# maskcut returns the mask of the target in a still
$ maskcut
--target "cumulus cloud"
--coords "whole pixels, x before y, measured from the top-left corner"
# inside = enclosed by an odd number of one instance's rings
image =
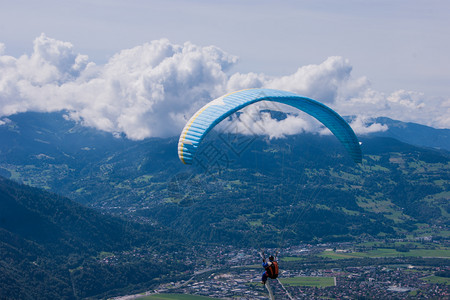
[[[201,47],[188,43],[181,45],[173,45],[167,39],[159,40],[117,53],[104,66],[98,66],[88,60],[87,56],[74,53],[72,44],[51,39],[43,34],[34,41],[33,53],[16,58],[4,55],[0,57],[0,115],[5,116],[30,110],[47,112],[61,110],[69,110],[69,117],[82,123],[105,131],[125,133],[130,139],[141,139],[153,136],[164,136],[177,134],[192,113],[210,100],[224,93],[227,80],[226,70],[237,61],[237,57],[228,54],[216,47]]]
[[[374,123],[372,118],[370,118],[362,116],[357,116],[350,124],[350,125],[357,135],[358,134],[366,134],[376,132],[381,132],[386,131],[388,130],[388,126],[383,124],[380,124],[375,122]]]
[[[209,101],[228,92],[246,88],[262,87],[288,90],[324,102],[342,115],[358,115],[351,125],[360,134],[387,129],[381,125],[369,121],[371,117],[383,116],[440,127],[450,127],[450,99],[429,98],[420,93],[400,90],[389,95],[373,90],[368,79],[364,77],[352,78],[352,66],[349,61],[341,57],[330,57],[320,64],[300,67],[292,74],[277,77],[254,73],[229,73],[230,67],[237,63],[237,58],[214,46],[203,47],[187,42],[182,45],[173,44],[164,38],[118,52],[105,65],[97,65],[89,60],[88,56],[76,53],[71,43],[55,40],[43,34],[35,39],[32,53],[18,58],[6,55],[5,45],[0,43],[0,117],[27,111],[47,112],[64,110],[68,111],[67,117],[86,125],[117,134],[122,133],[131,139],[142,139],[148,137],[177,135],[194,112]],[[321,131],[319,124],[301,115],[292,113],[282,120],[272,119],[270,114],[251,111],[262,107],[256,106],[245,111],[236,121],[243,133],[248,132],[267,135],[274,138],[305,131]]]
[[[243,74],[239,73],[233,74],[230,78],[227,86],[228,90],[237,90],[247,88],[259,88],[261,87],[287,90],[316,99],[320,99],[321,102],[332,103],[336,98],[339,88],[349,79],[352,68],[348,60],[338,57],[330,57],[319,65],[311,65],[300,67],[294,74],[278,77],[269,77],[263,74],[257,74],[253,73]]]
[[[249,73],[245,74],[236,73],[231,76],[228,82],[228,90],[234,90],[252,87],[262,87],[288,90],[320,101],[328,105],[342,115],[353,115],[357,117],[351,125],[357,134],[366,134],[374,132],[388,130],[385,125],[373,123],[373,118],[383,116],[399,120],[419,123],[440,128],[448,128],[450,123],[450,111],[449,106],[450,100],[439,98],[426,97],[423,93],[412,91],[399,90],[387,95],[371,88],[371,82],[365,77],[354,78],[351,74],[352,67],[349,61],[341,57],[330,57],[320,64],[301,67],[293,74],[280,77],[271,77],[264,74]],[[293,128],[298,128],[302,117],[291,117],[287,120],[279,121],[271,120],[278,123],[269,124],[274,128],[286,128],[285,135]],[[312,130],[327,135],[328,130],[317,129],[312,123],[301,128],[306,131]]]
[[[318,132],[321,128],[320,123],[313,121],[311,116],[304,114],[300,116],[297,112],[293,113],[285,113],[291,110],[297,110],[286,105],[264,101],[244,108],[236,117],[225,120],[223,122],[222,128],[219,127],[219,130],[250,135],[261,135],[268,136],[270,139],[275,138],[283,138],[287,135],[292,135],[304,132]],[[282,112],[282,118],[272,118],[271,112]]]

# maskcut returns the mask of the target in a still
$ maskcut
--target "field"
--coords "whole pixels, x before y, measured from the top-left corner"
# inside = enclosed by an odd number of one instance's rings
[[[262,273],[263,268],[262,265],[263,264],[251,264],[249,265],[245,265],[233,267],[234,268],[253,269],[260,269]]]
[[[427,281],[431,283],[435,283],[442,284],[450,285],[450,278],[443,277],[437,276],[427,276],[429,277],[422,278],[422,280]]]
[[[290,262],[294,261],[298,261],[305,260],[305,258],[303,257],[284,257],[280,259],[283,261]]]
[[[450,249],[412,249],[407,252],[400,252],[390,248],[380,248],[366,252],[339,253],[336,253],[332,251],[326,251],[322,252],[319,256],[326,257],[334,259],[348,259],[353,258],[376,257],[413,257],[443,257],[447,258],[450,257]]]
[[[335,286],[335,281],[334,277],[294,277],[290,278],[284,278],[279,280],[285,285],[288,286],[301,286],[320,287],[324,287]]]
[[[153,295],[144,297],[137,299],[152,300],[200,300],[217,299],[203,296],[196,295],[176,294],[157,294]]]

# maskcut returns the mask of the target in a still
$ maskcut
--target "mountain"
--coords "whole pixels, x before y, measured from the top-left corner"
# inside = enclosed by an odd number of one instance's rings
[[[143,141],[131,141],[105,133],[81,127],[57,114],[23,114],[20,119],[14,115],[6,125],[0,127],[0,135],[5,138],[0,155],[0,172],[11,179],[46,189],[107,213],[175,230],[179,234],[200,242],[242,245],[287,245],[301,241],[315,241],[350,240],[362,235],[396,237],[429,234],[442,237],[449,224],[450,156],[447,150],[420,147],[389,137],[361,136],[364,157],[362,165],[355,165],[334,137],[305,134],[270,140],[257,136],[251,136],[211,131],[203,143],[194,166],[184,166],[177,158],[177,137],[147,139]],[[71,147],[66,147],[66,141],[71,141]],[[49,117],[47,122],[40,120]]]
[[[428,227],[447,227],[449,212],[450,163],[448,153],[417,147],[388,138],[363,138],[364,161],[362,165],[355,165],[333,137],[322,137],[311,135],[301,135],[283,140],[268,141],[256,139],[249,148],[238,157],[230,151],[221,154],[222,166],[218,160],[209,163],[204,173],[183,173],[172,179],[175,188],[168,186],[169,195],[183,208],[166,205],[158,205],[151,209],[152,215],[143,208],[136,213],[173,227],[200,240],[238,244],[267,245],[287,245],[300,241],[337,241],[350,240],[363,234],[396,237],[419,233],[422,222]],[[226,148],[217,143],[216,149]]]
[[[106,215],[80,205],[66,198],[13,182],[0,176],[0,299],[76,299],[104,294],[111,290],[127,288],[144,283],[149,284],[156,278],[155,269],[164,274],[179,267],[169,264],[163,267],[149,261],[144,263],[130,258],[117,262],[113,265],[105,264],[102,258],[111,257],[127,251],[131,251],[137,247],[143,247],[157,251],[161,242],[168,246],[172,243],[184,244],[183,239],[168,230],[151,226],[132,223]],[[140,277],[137,282],[130,281],[130,273]]]
[[[0,155],[5,156],[12,162],[18,161],[22,163],[31,160],[54,160],[75,163],[74,158],[87,160],[100,159],[106,154],[112,151],[119,151],[135,143],[122,137],[113,137],[111,134],[87,127],[82,126],[65,118],[63,113],[42,113],[28,112],[14,115],[2,121],[6,124],[0,125]]]
[[[450,129],[437,129],[427,126],[409,122],[403,122],[383,117],[379,117],[374,120],[374,122],[385,125],[389,128],[385,131],[381,132],[372,133],[371,136],[390,137],[406,143],[418,146],[449,150],[450,152]]]

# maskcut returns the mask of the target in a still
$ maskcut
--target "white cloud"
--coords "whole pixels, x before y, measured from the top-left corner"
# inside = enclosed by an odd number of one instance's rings
[[[357,135],[359,134],[361,135],[376,132],[381,132],[386,131],[388,130],[388,126],[386,125],[373,122],[372,118],[368,118],[363,116],[357,116],[350,124],[350,125]]]
[[[353,94],[345,93],[338,95],[334,104],[334,108],[340,113],[344,112],[349,115],[355,115],[367,117],[377,117],[382,116],[407,122],[412,122],[426,125],[438,128],[450,128],[449,123],[450,108],[447,103],[450,101],[440,97],[430,97],[418,92],[401,90],[396,91],[388,95],[374,90],[368,86]]]
[[[348,60],[344,59],[341,57],[330,57],[319,65],[309,65],[304,67],[300,67],[294,74],[273,79],[266,84],[266,87],[284,90],[288,90],[316,99],[320,99],[321,102],[329,103],[333,103],[337,95],[339,88],[349,79],[352,68]]]
[[[11,122],[11,120],[7,118],[2,118],[4,119],[0,119],[0,126],[7,124]]]
[[[348,60],[338,57],[330,57],[319,65],[310,65],[299,68],[294,74],[278,77],[271,77],[261,74],[250,73],[246,74],[237,73],[232,75],[229,80],[227,88],[231,91],[246,88],[255,88],[264,87],[291,91],[315,99],[320,99],[321,102],[332,103],[336,98],[339,88],[349,79],[352,68]]]
[[[287,135],[297,134],[303,132],[318,132],[321,127],[318,122],[314,122],[310,116],[304,115],[300,117],[297,113],[289,113],[282,119],[272,118],[268,110],[275,112],[285,112],[291,110],[287,105],[275,104],[265,101],[254,105],[248,106],[242,110],[238,117],[225,120],[222,129],[229,132],[251,135],[264,135],[270,138],[283,138]]]
[[[88,57],[73,53],[73,46],[69,43],[61,42],[42,35],[34,41],[34,52],[29,56],[25,55],[17,59],[6,56],[0,56],[0,115],[9,115],[30,110],[41,111],[53,111],[67,109],[71,118],[79,121],[88,126],[111,132],[122,132],[132,139],[142,139],[146,137],[176,135],[182,127],[187,118],[205,103],[225,92],[225,86],[228,78],[225,71],[238,59],[215,47],[201,47],[188,43],[181,45],[174,45],[163,39],[119,52],[109,60],[107,64],[100,66],[88,62]]]
[[[118,53],[102,66],[89,61],[88,56],[75,53],[72,44],[49,38],[43,34],[34,40],[33,53],[17,58],[5,55],[5,46],[0,43],[0,117],[27,111],[39,111],[44,112],[68,110],[68,117],[89,126],[117,134],[123,133],[132,139],[142,139],[148,137],[177,135],[193,113],[209,101],[228,92],[246,88],[262,87],[289,90],[325,103],[342,115],[355,115],[359,117],[350,125],[360,134],[387,129],[381,125],[369,123],[369,117],[385,116],[400,120],[417,122],[438,127],[450,127],[450,99],[431,98],[416,92],[399,90],[389,95],[373,90],[368,79],[364,77],[352,78],[352,67],[349,61],[341,57],[330,57],[320,64],[301,67],[293,74],[277,77],[253,73],[226,73],[237,62],[237,58],[214,46],[202,47],[187,42],[182,45],[175,45],[164,39],[154,41]],[[268,113],[257,114],[249,113],[258,106],[246,110],[240,117],[242,131],[249,130],[275,138],[304,131],[320,131],[318,123],[302,116],[291,114],[284,120],[273,120]]]

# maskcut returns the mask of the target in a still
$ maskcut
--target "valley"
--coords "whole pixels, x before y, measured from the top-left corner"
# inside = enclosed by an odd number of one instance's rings
[[[191,168],[183,165],[176,156],[177,138],[158,138],[134,141],[84,127],[63,118],[61,114],[26,113],[17,115],[0,127],[0,158],[1,194],[0,229],[2,256],[1,273],[2,295],[21,295],[25,300],[61,296],[68,299],[105,298],[148,292],[150,299],[157,299],[155,293],[183,293],[219,297],[267,298],[267,292],[258,283],[261,271],[258,249],[278,249],[284,273],[280,280],[286,290],[297,297],[370,297],[424,298],[448,295],[449,238],[450,190],[450,154],[446,150],[414,146],[389,137],[362,136],[363,162],[355,165],[333,136],[306,134],[271,140],[257,136],[211,131]],[[273,292],[283,299],[283,286],[273,281]]]

